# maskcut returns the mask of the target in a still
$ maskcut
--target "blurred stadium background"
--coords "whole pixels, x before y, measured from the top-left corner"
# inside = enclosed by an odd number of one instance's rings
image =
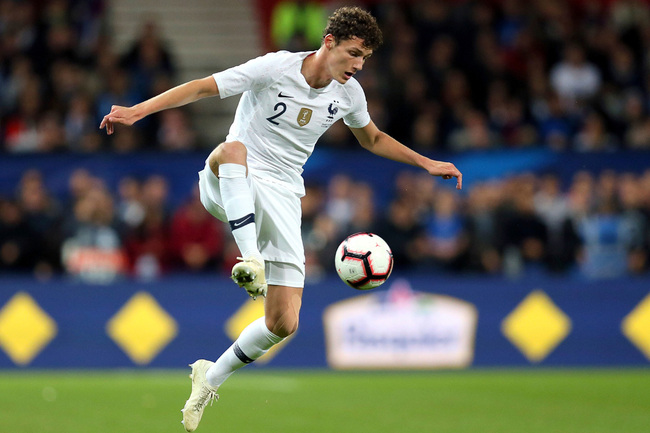
[[[436,159],[453,161],[464,174],[464,190],[361,151],[340,121],[322,138],[304,173],[308,189],[303,205],[308,274],[299,333],[224,385],[223,400],[207,412],[201,430],[319,431],[362,432],[419,430],[454,432],[645,432],[650,424],[650,125],[650,2],[643,0],[412,0],[350,2],[371,9],[384,31],[385,42],[359,74],[374,122],[395,138]],[[112,104],[131,105],[189,79],[200,78],[274,49],[317,49],[325,19],[342,1],[4,0],[0,2],[0,384],[0,431],[49,432],[152,432],[181,431],[179,411],[189,391],[185,365],[200,357],[216,358],[245,325],[261,315],[262,303],[248,300],[227,278],[237,252],[229,231],[204,211],[196,195],[197,174],[210,150],[225,137],[238,99],[211,100],[157,114],[108,138],[97,126]],[[396,262],[394,274],[382,288],[366,294],[349,289],[334,275],[333,254],[342,238],[357,231],[375,231],[392,246]]]

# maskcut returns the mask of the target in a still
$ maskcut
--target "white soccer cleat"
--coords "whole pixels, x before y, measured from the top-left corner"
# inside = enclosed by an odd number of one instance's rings
[[[267,285],[265,277],[264,261],[255,257],[244,258],[238,257],[241,262],[234,265],[231,277],[235,283],[244,288],[253,299],[255,299],[259,296],[266,296],[267,292]]]
[[[208,403],[211,403],[219,398],[218,394],[216,393],[217,389],[208,383],[206,377],[206,372],[214,363],[207,360],[201,359],[190,365],[192,372],[189,377],[192,379],[192,389],[191,394],[182,411],[183,415],[182,423],[186,431],[191,432],[196,430],[202,417],[204,410]]]

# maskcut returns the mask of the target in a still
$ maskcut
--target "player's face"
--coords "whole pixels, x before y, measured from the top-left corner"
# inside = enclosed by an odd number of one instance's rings
[[[337,43],[329,34],[325,42],[329,46],[328,67],[332,78],[342,84],[344,84],[357,72],[362,69],[365,61],[372,53],[373,51],[363,46],[363,39],[355,38],[341,41]]]

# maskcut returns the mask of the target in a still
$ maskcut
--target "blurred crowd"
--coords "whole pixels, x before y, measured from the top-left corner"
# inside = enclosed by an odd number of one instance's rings
[[[605,170],[601,173],[577,172],[566,186],[555,173],[523,174],[475,184],[465,195],[449,188],[427,174],[408,170],[395,177],[388,205],[380,207],[376,192],[370,184],[358,181],[346,174],[335,174],[326,185],[309,184],[303,202],[303,236],[305,244],[308,279],[318,279],[334,271],[333,258],[338,244],[349,234],[361,231],[377,232],[391,246],[399,271],[433,271],[455,273],[504,275],[512,278],[551,273],[589,278],[610,278],[647,273],[649,269],[650,225],[650,169],[641,174]],[[169,272],[220,272],[227,276],[239,252],[227,227],[205,211],[195,190],[181,206],[170,206],[169,180],[160,174],[141,179],[129,176],[120,179],[118,188],[113,193],[102,180],[81,168],[70,175],[66,198],[58,199],[50,193],[41,173],[35,170],[27,171],[20,182],[15,199],[0,199],[0,271],[30,272],[40,279],[65,272],[92,282],[109,282],[121,276],[154,279]]]
[[[366,92],[371,117],[382,129],[421,152],[479,150],[543,146],[558,151],[595,152],[650,148],[650,8],[647,1],[507,0],[411,0],[366,3],[385,30],[385,43],[358,75]],[[605,172],[577,172],[569,182],[552,173],[520,175],[474,185],[463,194],[448,190],[427,175],[405,171],[395,179],[389,204],[380,206],[372,186],[336,173],[326,185],[309,185],[303,205],[308,278],[318,278],[333,271],[333,253],[344,236],[357,231],[376,231],[391,245],[398,269],[522,276],[541,271],[598,278],[647,273],[650,238],[650,173]],[[144,21],[136,40],[122,53],[115,52],[107,29],[105,0],[0,0],[0,153],[178,151],[201,150],[191,118],[183,108],[161,112],[109,137],[97,130],[100,121],[113,104],[131,105],[176,85],[177,67],[154,21]],[[170,205],[168,177],[163,173],[146,178],[124,177],[114,191],[89,171],[80,168],[70,176],[67,196],[53,197],[40,171],[25,171],[14,196],[0,197],[0,272],[29,272],[42,279],[66,272],[96,283],[124,276],[152,279],[169,272],[229,272],[238,251],[227,228],[204,211],[195,190],[180,207]],[[274,49],[314,49],[320,40],[313,31],[331,11],[335,3],[298,0],[279,2],[273,20],[283,31],[271,27]],[[357,148],[352,134],[338,121],[318,144],[334,148]]]
[[[338,243],[349,233],[368,231],[380,234],[392,248],[396,265],[401,270],[412,270],[503,275],[513,278],[538,274],[558,274],[589,278],[610,278],[647,273],[649,268],[648,257],[650,242],[650,169],[641,175],[606,170],[596,175],[586,171],[576,173],[565,189],[561,180],[554,172],[541,175],[529,173],[474,185],[466,196],[445,187],[427,174],[405,171],[396,177],[390,202],[386,209],[377,209],[372,188],[345,175],[335,175],[325,189],[312,187],[303,201],[304,223],[303,231],[307,249],[307,263],[312,265],[311,273],[328,272]]]
[[[198,197],[198,189],[179,207],[170,206],[169,181],[164,175],[152,175],[142,180],[128,176],[121,178],[116,191],[111,191],[104,180],[93,175],[85,169],[77,169],[69,177],[67,194],[62,198],[54,197],[48,190],[41,171],[29,170],[23,176],[17,189],[16,199],[0,199],[0,271],[32,272],[36,277],[46,279],[63,271],[91,282],[109,282],[120,276],[130,275],[145,279],[153,279],[171,271],[215,271],[222,265],[233,265],[228,260],[236,260],[236,246],[222,224],[205,211]]]
[[[364,86],[373,120],[385,131],[420,151],[481,149],[538,146],[583,152],[650,148],[650,8],[647,0],[489,0],[413,0],[409,1],[358,2],[373,11],[385,33],[385,43],[357,76]],[[96,127],[113,104],[131,105],[176,85],[176,64],[155,21],[144,21],[136,38],[123,52],[115,52],[107,24],[105,0],[1,0],[0,5],[0,150],[4,152],[103,151],[129,152],[142,149],[189,150],[201,147],[191,117],[185,109],[169,110],[146,119],[108,139]],[[340,2],[309,0],[278,1],[271,12],[270,49],[316,49],[326,17]],[[350,134],[339,121],[321,142],[323,146],[342,147],[357,146]]]
[[[384,30],[385,44],[374,54],[358,77],[364,87],[374,121],[388,133],[422,151],[443,149],[452,151],[543,146],[559,151],[595,152],[650,148],[650,4],[644,0],[503,0],[481,1],[459,0],[416,0],[405,2],[372,2],[370,6]],[[328,143],[334,146],[351,146],[355,145],[344,132],[338,131]],[[301,38],[304,47],[314,48]]]
[[[98,152],[102,151],[129,152],[145,149],[172,150],[190,150],[197,146],[196,134],[186,111],[175,109],[149,117],[133,128],[121,128],[111,140],[97,129],[102,117],[110,111],[111,105],[132,105],[170,88],[175,84],[176,66],[155,21],[144,21],[135,40],[121,53],[115,53],[107,24],[106,2],[102,0],[1,0],[0,6],[0,152],[13,153],[42,152]]]

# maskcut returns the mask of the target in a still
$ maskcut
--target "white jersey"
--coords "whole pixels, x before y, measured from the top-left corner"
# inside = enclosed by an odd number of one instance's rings
[[[359,83],[353,77],[344,85],[334,80],[326,87],[319,89],[311,88],[301,72],[303,60],[314,52],[293,52],[281,51],[267,54],[213,75],[222,98],[243,93],[236,111],[235,117],[226,140],[244,142],[248,151],[248,165],[254,175],[272,182],[279,182],[292,191],[302,196],[305,192],[302,176],[303,167],[312,152],[319,137],[337,120],[343,118],[346,125],[353,128],[363,128],[370,122],[365,95]]]

